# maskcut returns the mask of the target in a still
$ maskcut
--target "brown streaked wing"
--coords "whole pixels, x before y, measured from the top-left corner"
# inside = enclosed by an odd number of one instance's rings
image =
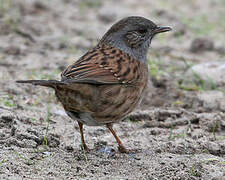
[[[106,45],[102,45],[95,48],[87,53],[83,56],[76,62],[67,68],[62,74],[62,81],[67,82],[75,82],[95,84],[131,84],[138,81],[142,72],[141,67],[143,67],[140,62],[136,60],[129,55],[125,53],[118,49]]]

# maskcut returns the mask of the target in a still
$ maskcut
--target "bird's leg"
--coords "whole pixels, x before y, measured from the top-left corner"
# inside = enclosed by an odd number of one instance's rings
[[[108,128],[115,138],[119,146],[118,149],[121,153],[129,153],[129,149],[128,151],[123,145],[121,141],[115,132],[112,127],[112,124],[108,123],[109,124],[106,124],[107,129]]]
[[[79,129],[80,129],[81,139],[82,147],[85,151],[89,151],[89,149],[86,144],[84,139],[83,128],[83,123],[82,123],[78,121]]]

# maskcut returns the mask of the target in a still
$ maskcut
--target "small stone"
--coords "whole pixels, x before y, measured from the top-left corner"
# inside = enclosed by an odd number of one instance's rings
[[[46,151],[42,153],[45,155],[48,156],[52,155],[51,154],[51,152],[47,151]]]
[[[197,38],[193,40],[190,47],[190,51],[195,53],[198,52],[206,51],[210,51],[214,49],[214,42],[212,40],[204,38]]]
[[[20,48],[16,46],[10,46],[4,49],[4,53],[8,54],[9,55],[19,55],[21,52]]]
[[[223,92],[214,90],[212,91],[204,91],[198,94],[197,96],[198,100],[202,103],[204,108],[210,110],[214,110],[219,109],[222,101],[225,97],[223,93]]]
[[[115,155],[115,151],[116,152],[114,149],[106,147],[101,147],[98,151],[98,152],[107,154],[111,156]]]
[[[211,154],[218,155],[220,154],[220,148],[219,144],[218,144],[214,142],[208,142],[208,143],[207,147],[206,147]]]
[[[12,122],[15,118],[15,115],[11,112],[3,112],[5,111],[1,112],[0,116],[0,120],[4,122],[4,123],[8,123]]]
[[[212,87],[212,85],[221,85],[225,84],[225,60],[219,60],[221,61],[216,61],[212,62],[202,63],[195,65],[190,68],[186,74],[186,78],[192,79],[196,81],[194,74],[196,74],[203,80],[204,80],[205,85],[209,87]]]
[[[47,10],[48,9],[46,5],[39,1],[35,2],[33,6],[34,6],[35,9],[43,10]]]
[[[75,149],[71,146],[69,145],[64,148],[68,151],[66,152],[73,152],[74,150]]]

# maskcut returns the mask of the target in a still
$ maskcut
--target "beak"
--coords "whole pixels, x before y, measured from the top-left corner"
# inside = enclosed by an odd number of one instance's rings
[[[158,27],[160,26],[156,27],[155,31],[154,29],[153,32],[155,34],[156,34],[164,32],[170,31],[173,29],[169,27]]]

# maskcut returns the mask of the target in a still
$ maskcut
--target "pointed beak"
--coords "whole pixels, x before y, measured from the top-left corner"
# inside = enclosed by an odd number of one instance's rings
[[[173,29],[169,27],[162,27],[164,26],[160,27],[159,26],[152,32],[155,34],[161,33],[165,32],[170,31]]]

